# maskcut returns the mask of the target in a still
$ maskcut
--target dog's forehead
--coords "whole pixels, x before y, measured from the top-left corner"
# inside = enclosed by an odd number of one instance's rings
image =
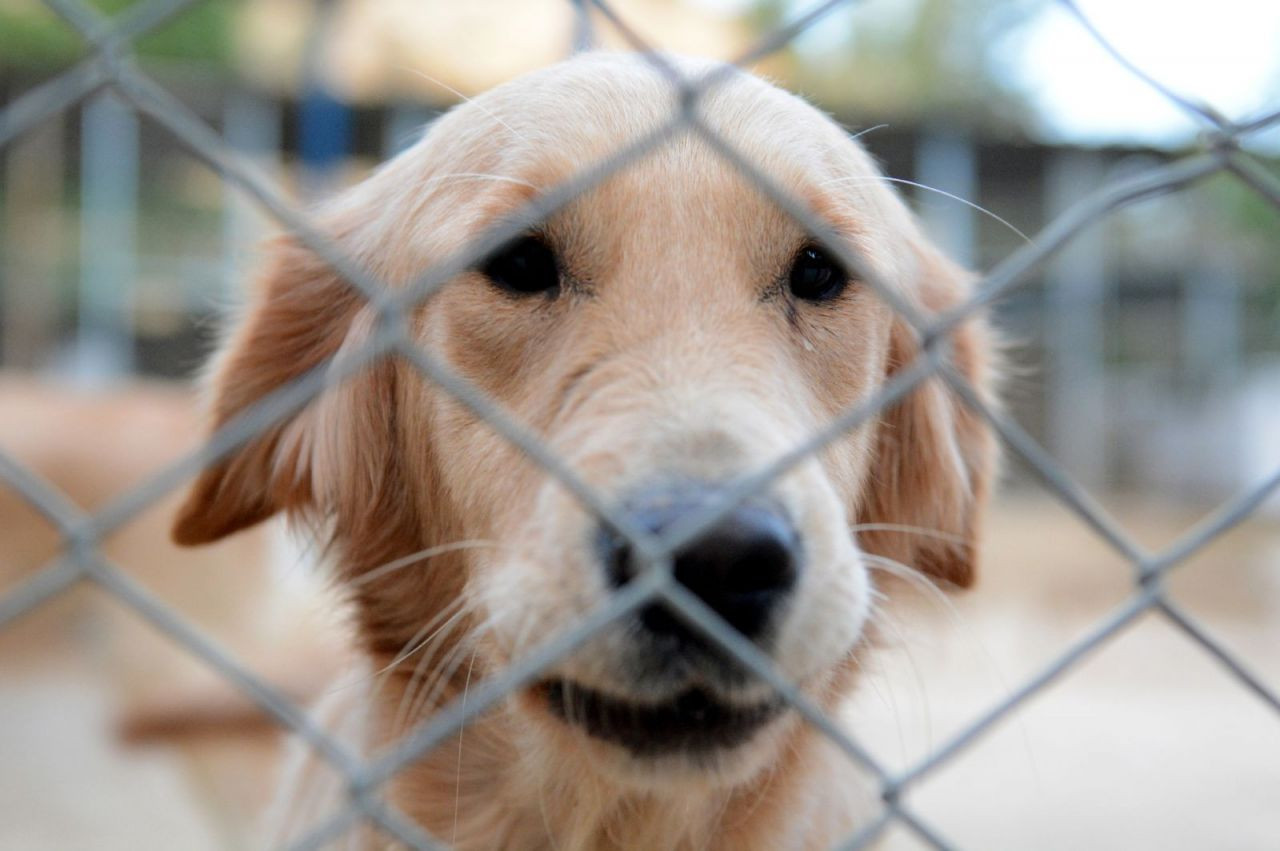
[[[699,60],[673,58],[671,67],[689,87],[700,90],[692,110],[696,126],[685,120],[680,83],[642,57],[626,54],[592,54],[543,69],[493,90],[470,105],[508,133],[502,158],[506,167],[527,172],[569,172],[554,175],[563,179],[648,140],[651,151],[671,151],[675,142],[692,139],[703,143],[676,148],[705,160],[724,160],[702,136],[704,130],[735,150],[766,174],[781,178],[796,174],[833,177],[833,170],[864,167],[855,144],[818,110],[795,96],[739,69]],[[648,159],[640,155],[632,163]]]
[[[415,242],[429,253],[451,250],[477,232],[517,213],[531,199],[570,185],[574,190],[551,218],[578,224],[565,228],[584,241],[618,233],[641,239],[646,224],[692,235],[717,222],[733,243],[750,244],[764,234],[780,245],[801,238],[803,229],[761,188],[761,178],[842,233],[869,235],[909,229],[904,209],[881,180],[871,159],[843,129],[805,101],[741,70],[700,60],[672,59],[675,68],[689,82],[714,78],[696,99],[696,127],[682,122],[679,84],[644,57],[626,54],[590,54],[522,76],[457,107],[437,122],[423,141],[388,167],[371,190],[404,203],[378,206],[420,235]],[[731,234],[723,214],[728,209],[749,226]],[[718,148],[723,142],[749,167],[745,172]],[[759,245],[753,254],[771,254],[775,248]]]

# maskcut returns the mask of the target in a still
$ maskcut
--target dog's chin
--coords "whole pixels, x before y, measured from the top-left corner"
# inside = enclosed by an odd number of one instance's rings
[[[576,737],[592,752],[592,764],[609,772],[615,779],[639,786],[678,784],[681,779],[700,783],[737,783],[752,775],[769,762],[778,742],[779,734],[792,714],[783,701],[774,697],[753,702],[730,701],[703,687],[690,687],[660,702],[605,693],[564,679],[544,681],[530,690],[529,696],[562,732]]]

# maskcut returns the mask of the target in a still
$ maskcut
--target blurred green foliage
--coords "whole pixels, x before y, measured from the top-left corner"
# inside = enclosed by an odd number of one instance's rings
[[[1002,48],[1016,38],[1046,0],[904,0],[900,4],[865,8],[852,7],[844,18],[831,14],[821,27],[827,35],[821,46],[794,41],[784,48],[796,87],[830,109],[898,119],[944,121],[987,129],[1024,127],[1030,114],[1025,92],[1018,89],[1002,65]],[[806,6],[793,0],[756,0],[752,7],[752,22],[765,32],[800,14]]]
[[[87,53],[83,40],[74,30],[38,0],[0,0],[0,69],[21,71],[64,67]],[[232,19],[239,0],[202,0],[169,20],[156,30],[135,42],[139,56],[206,62],[225,63],[230,55]],[[86,0],[87,4],[111,18],[144,0]]]
[[[1243,181],[1234,179],[1215,186],[1219,202],[1229,215],[1228,228],[1243,231],[1253,235],[1274,237],[1280,230],[1280,214],[1270,200]],[[1254,162],[1261,170],[1270,174],[1274,185],[1280,185],[1280,160],[1255,157]]]
[[[1272,201],[1243,181],[1232,178],[1214,182],[1210,187],[1211,198],[1223,220],[1217,228],[1243,250],[1252,250],[1262,257],[1256,264],[1262,276],[1259,285],[1273,294],[1272,322],[1280,324],[1280,241],[1276,240],[1280,232],[1280,213]],[[1255,157],[1254,160],[1261,170],[1270,174],[1274,185],[1280,185],[1280,159]]]

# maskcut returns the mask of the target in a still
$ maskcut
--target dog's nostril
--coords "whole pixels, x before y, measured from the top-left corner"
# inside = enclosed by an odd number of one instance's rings
[[[794,527],[779,511],[761,504],[749,503],[738,507],[674,553],[673,566],[675,578],[746,637],[755,638],[763,634],[772,614],[794,586],[799,574],[799,542]],[[708,501],[687,497],[651,500],[632,509],[633,520],[659,535]],[[689,631],[678,616],[660,604],[643,608],[639,617],[645,629],[656,634],[686,637]],[[637,571],[628,546],[614,538],[607,554],[607,568],[615,585],[624,584]]]

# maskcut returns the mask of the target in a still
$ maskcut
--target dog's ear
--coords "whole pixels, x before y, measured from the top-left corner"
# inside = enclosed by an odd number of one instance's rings
[[[271,393],[324,364],[344,347],[358,345],[362,326],[371,326],[363,298],[322,260],[288,236],[270,245],[270,260],[263,274],[257,279],[244,314],[214,360],[210,383],[212,429],[220,428]],[[325,457],[321,446],[326,437],[326,418],[333,416],[338,395],[354,390],[348,384],[366,380],[360,375],[338,388],[331,388],[298,411],[270,425],[228,455],[201,472],[177,516],[171,535],[178,544],[193,545],[210,542],[266,519],[278,511],[310,508],[317,502],[316,459]]]
[[[968,587],[974,582],[980,526],[997,461],[996,443],[988,425],[939,378],[932,377],[883,412],[879,423],[868,497],[859,520],[872,528],[859,536],[868,551],[899,561],[951,586]],[[922,241],[915,248],[918,264],[917,303],[926,315],[939,313],[960,303],[969,292],[968,275]],[[994,404],[991,334],[983,319],[975,317],[950,332],[951,364],[987,404]],[[916,336],[904,320],[895,317],[890,343],[889,376],[910,366],[921,353]]]

